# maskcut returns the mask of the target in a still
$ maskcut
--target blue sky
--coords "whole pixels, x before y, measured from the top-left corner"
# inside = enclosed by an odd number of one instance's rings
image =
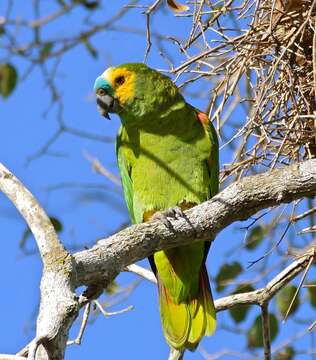
[[[82,249],[84,245],[90,246],[98,239],[112,233],[128,220],[121,189],[93,171],[86,158],[87,154],[97,158],[113,173],[118,174],[113,140],[107,143],[64,133],[50,147],[49,152],[31,161],[27,160],[39,151],[58,128],[57,121],[59,110],[57,103],[51,107],[46,117],[42,116],[49,106],[51,94],[39,68],[35,68],[25,80],[19,82],[14,94],[5,101],[1,99],[0,114],[2,133],[0,145],[1,160],[34,194],[50,216],[56,217],[64,224],[60,237],[66,247]],[[142,61],[146,45],[144,36],[108,29],[93,37],[91,43],[100,55],[95,60],[83,45],[76,46],[63,57],[58,68],[55,80],[63,101],[63,120],[67,126],[99,136],[114,138],[120,121],[115,115],[110,122],[100,117],[96,109],[92,91],[95,78],[108,66],[133,61]],[[26,228],[23,220],[4,196],[0,194],[0,226],[2,230],[2,252],[0,266],[2,293],[0,300],[0,353],[15,353],[34,337],[34,326],[39,298],[39,285],[42,263],[37,255],[26,256],[18,245]],[[156,289],[152,284],[142,281],[126,300],[107,310],[114,311],[133,304],[134,309],[127,313],[107,318],[100,316],[86,329],[82,345],[67,348],[66,359],[106,358],[111,359],[165,359],[169,350],[163,338],[159,318]],[[242,241],[245,232],[237,230],[240,224],[226,230],[218,236],[210,252],[208,263],[210,276],[214,277],[222,263],[236,259],[246,268],[249,260],[253,260],[265,250],[265,245],[250,255],[241,249],[234,250],[235,243]],[[215,336],[202,340],[201,347],[210,352],[219,351],[228,347],[238,351],[245,351],[245,338],[237,334],[221,330],[223,324],[232,326],[232,322],[228,313],[219,313],[219,329]],[[42,38],[47,41],[75,33],[83,27],[82,20],[86,12],[79,8],[74,13],[50,24],[43,29]],[[184,18],[176,20],[164,6],[153,19],[153,29],[182,38],[184,31],[189,30],[190,20]],[[145,18],[140,9],[133,9],[115,25],[121,28],[134,28],[145,30]],[[92,20],[96,23],[103,22],[117,12],[125,1],[102,1],[102,8]],[[168,65],[160,53],[159,46],[155,42],[147,60],[150,67],[167,69]],[[31,2],[19,2],[15,1],[12,17],[21,16],[32,19]],[[20,79],[28,68],[28,62],[16,56],[8,59],[18,69]],[[138,279],[133,274],[121,274],[116,281],[123,288]],[[57,9],[53,0],[45,0],[41,6],[41,14],[46,15]],[[165,46],[171,53],[176,64],[180,64],[183,59],[174,44],[170,43]],[[289,320],[286,334],[279,337],[277,343],[302,327]],[[187,98],[195,106],[205,109],[208,98]],[[21,30],[18,34],[20,44],[27,43],[32,37],[31,33]],[[247,329],[259,311],[253,307],[243,327]],[[7,53],[1,46],[0,36],[0,62],[8,61]],[[187,354],[186,359],[202,359],[202,355],[198,352]],[[231,155],[227,149],[221,153],[221,163],[225,162]],[[71,329],[71,339],[78,331],[79,319]],[[251,269],[242,274],[246,278],[251,278],[255,272]],[[26,247],[30,250],[34,250],[34,242],[29,238]],[[6,0],[0,3],[0,16],[4,14]],[[47,63],[48,69],[52,69],[55,59]],[[300,345],[304,346],[310,339],[302,338]],[[145,259],[140,265],[148,266]],[[192,91],[201,86],[201,81]],[[304,310],[311,314],[308,306]],[[199,50],[194,48],[191,54]],[[56,185],[60,188],[52,190]]]

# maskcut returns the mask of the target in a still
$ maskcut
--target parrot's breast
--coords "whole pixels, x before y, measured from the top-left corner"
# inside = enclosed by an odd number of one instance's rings
[[[134,142],[130,140],[130,146],[125,145],[125,150],[128,154],[127,155],[131,160],[131,172],[130,174],[133,185],[133,205],[136,222],[142,222],[145,213],[164,210],[185,203],[197,204],[202,202],[210,197],[209,174],[207,166],[207,162],[210,152],[210,147],[209,140],[203,135],[204,131],[201,126],[197,123],[197,129],[202,133],[197,136],[192,135],[182,138],[174,134],[159,134],[143,132],[140,131]]]

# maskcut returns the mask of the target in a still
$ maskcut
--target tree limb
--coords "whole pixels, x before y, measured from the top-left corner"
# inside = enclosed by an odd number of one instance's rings
[[[48,360],[62,359],[68,337],[68,331],[70,326],[77,315],[79,307],[78,306],[72,279],[74,273],[72,263],[72,258],[68,253],[60,242],[52,224],[49,218],[33,196],[25,187],[10,171],[0,164],[0,190],[5,193],[22,215],[28,224],[34,236],[38,246],[44,266],[41,281],[41,297],[39,315],[38,314],[36,337],[29,345],[28,350],[28,359]]]
[[[274,277],[265,287],[249,292],[237,294],[232,295],[215,300],[215,307],[217,312],[226,310],[231,308],[235,306],[246,305],[251,305],[255,304],[261,306],[266,303],[271,299],[288,283],[293,279],[300,273],[307,268],[311,261],[315,261],[315,248],[313,247],[304,254],[294,261],[281,272]]]
[[[49,257],[51,253],[59,253],[63,256],[65,249],[59,241],[53,226],[49,218],[33,196],[13,174],[0,163],[0,189],[12,202],[24,218],[33,234],[37,243],[40,254],[45,263],[45,257]]]
[[[154,220],[147,223],[132,226],[105,239],[100,240],[93,248],[74,254],[77,272],[77,286],[102,281],[106,283],[110,281],[127,266],[160,250],[191,243],[195,241],[212,241],[219,232],[234,222],[248,219],[252,215],[262,209],[275,206],[308,196],[311,197],[316,195],[316,159],[312,159],[277,170],[269,171],[260,175],[250,176],[232,184],[222,191],[212,199],[185,212],[185,218],[175,219],[169,219],[171,226],[167,228],[160,220]]]

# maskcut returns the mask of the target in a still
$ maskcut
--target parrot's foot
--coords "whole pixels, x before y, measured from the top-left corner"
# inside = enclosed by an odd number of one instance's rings
[[[165,211],[157,212],[153,215],[152,219],[160,220],[166,227],[171,228],[172,228],[172,226],[168,218],[177,219],[181,218],[185,218],[185,215],[181,208],[177,206],[174,207],[166,210]]]

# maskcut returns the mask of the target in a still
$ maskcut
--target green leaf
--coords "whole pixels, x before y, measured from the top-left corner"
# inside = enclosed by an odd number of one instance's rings
[[[228,285],[230,281],[236,278],[242,271],[242,267],[237,261],[234,262],[230,264],[224,264],[220,269],[215,279],[217,285],[216,289],[218,290],[216,291],[222,291]]]
[[[44,44],[40,52],[40,58],[42,61],[46,59],[50,53],[54,45],[54,43],[50,42],[48,42]]]
[[[5,28],[2,26],[0,26],[0,35],[1,37],[4,33],[5,35]]]
[[[277,294],[276,298],[277,306],[278,310],[283,317],[285,317],[291,302],[297,289],[298,288],[294,285],[289,285],[285,287]],[[293,314],[297,309],[299,307],[300,301],[298,296],[297,296],[289,312],[289,315]]]
[[[97,8],[99,5],[99,0],[94,1],[88,0],[74,0],[71,2],[81,4],[83,6],[87,9],[89,10],[93,10]]]
[[[13,67],[10,63],[0,64],[0,95],[4,98],[8,97],[12,92],[16,86],[18,76],[15,67]]]
[[[288,346],[283,349],[279,351],[275,354],[274,360],[290,360],[294,359],[295,352],[293,348],[289,346]]]
[[[63,230],[63,226],[60,220],[54,217],[50,217],[50,220],[54,228],[57,233],[61,232]]]
[[[83,38],[82,40],[86,48],[93,58],[97,58],[98,56],[98,54],[94,47],[92,45],[87,38]]]
[[[253,324],[249,330],[248,329],[247,335],[248,347],[251,348],[263,347],[263,341],[262,322],[261,315],[258,315]],[[270,329],[270,338],[272,342],[276,337],[278,333],[279,328],[278,324],[278,320],[274,314],[270,313],[269,315]]]
[[[113,295],[118,291],[119,287],[119,286],[115,280],[113,280],[113,281],[109,283],[105,289],[105,292],[109,295]]]
[[[314,282],[310,282],[305,285],[309,285],[309,287],[307,287],[308,295],[309,300],[312,307],[316,308],[316,287],[315,280]]]
[[[256,248],[262,241],[265,235],[265,231],[263,227],[259,225],[254,227],[253,227],[250,232],[249,235],[246,240],[246,247],[248,250],[252,250]]]
[[[22,235],[22,237],[19,243],[19,247],[23,250],[25,249],[26,243],[28,239],[32,234],[31,231],[28,226],[27,226],[24,231]]]
[[[99,5],[99,1],[84,1],[83,4],[84,7],[89,10],[93,10],[97,8]]]
[[[237,306],[230,309],[229,308],[229,312],[231,316],[236,323],[239,323],[243,321],[246,317],[251,307],[246,305],[242,305],[244,306]],[[232,294],[238,294],[253,291],[254,289],[251,285],[247,284],[243,285],[239,285],[236,289]]]

